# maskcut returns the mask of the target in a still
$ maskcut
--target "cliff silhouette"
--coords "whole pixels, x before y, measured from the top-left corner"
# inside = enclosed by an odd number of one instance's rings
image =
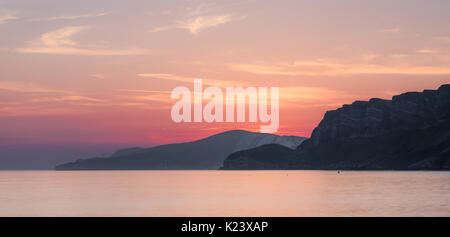
[[[321,122],[313,131],[311,137],[295,149],[291,150],[281,146],[263,146],[231,154],[225,161],[221,169],[325,169],[334,170],[338,169],[355,170],[450,170],[450,84],[441,85],[438,90],[426,90],[422,92],[410,92],[395,96],[390,100],[384,100],[376,98],[365,101],[356,101],[349,105],[345,105],[338,109],[326,112]]]

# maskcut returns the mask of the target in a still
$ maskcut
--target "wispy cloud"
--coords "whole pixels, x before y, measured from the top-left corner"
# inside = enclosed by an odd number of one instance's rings
[[[59,114],[73,113],[80,110],[85,106],[106,106],[111,103],[109,100],[92,97],[88,95],[81,94],[78,92],[66,90],[43,87],[32,83],[23,83],[7,81],[0,81],[0,91],[8,91],[8,97],[13,101],[6,101],[6,103],[0,103],[0,117],[5,117],[25,115]]]
[[[426,54],[430,54],[436,52],[434,50],[430,49],[421,49],[414,51],[417,53]]]
[[[136,75],[139,77],[145,77],[158,79],[162,79],[175,81],[184,82],[192,82],[193,78],[181,76],[176,75],[172,74],[158,73],[141,73]]]
[[[400,32],[400,28],[398,27],[394,27],[392,28],[387,28],[378,30],[378,32],[383,33],[396,33]]]
[[[442,66],[416,66],[394,65],[362,64],[349,64],[339,63],[322,60],[316,60],[314,61],[297,61],[292,64],[278,64],[274,65],[258,64],[229,64],[228,66],[233,70],[241,71],[245,72],[258,74],[279,75],[291,76],[302,75],[312,76],[333,75],[358,74],[396,74],[419,75],[450,75],[450,67]]]
[[[45,88],[29,83],[21,83],[4,81],[0,81],[0,90],[4,90],[16,92],[27,93],[50,93],[65,94],[69,94],[70,92],[63,90]]]
[[[142,105],[142,103],[146,103],[150,101],[153,102],[168,104],[172,102],[170,95],[173,91],[163,90],[156,90],[134,89],[118,89],[118,91],[127,93],[126,94],[126,95],[121,97],[125,100],[131,100],[134,102],[126,102],[130,105]],[[137,103],[135,102],[138,101]]]
[[[54,101],[52,102],[69,101],[83,101],[98,102],[102,102],[106,100],[91,97],[87,96],[79,95],[72,91],[57,89],[48,88],[39,86],[29,83],[22,83],[3,81],[5,82],[0,82],[0,90],[4,90],[19,93],[36,95],[37,97],[32,99],[31,102],[49,102]]]
[[[63,20],[69,20],[82,19],[95,17],[99,17],[108,15],[112,14],[112,11],[104,11],[106,12],[92,13],[85,14],[71,15],[62,15],[50,17],[36,18],[31,19],[28,21],[44,21]]]
[[[167,104],[172,103],[170,96],[165,93],[161,93],[157,94],[152,94],[144,95],[130,96],[126,98],[136,101],[145,102],[149,102],[147,101],[162,103]]]
[[[72,27],[67,27],[50,32],[42,34],[39,40],[29,43],[28,47],[24,48],[17,48],[16,50],[21,53],[50,54],[79,55],[141,55],[153,53],[150,50],[146,49],[133,48],[129,49],[114,49],[94,48],[80,47],[76,42],[71,39],[71,37],[80,33],[81,32],[91,28],[93,28],[89,26],[70,26]]]
[[[399,59],[400,58],[404,58],[409,56],[409,54],[392,54],[388,57]]]
[[[93,78],[100,79],[105,79],[106,77],[106,75],[101,73],[97,73],[89,75]]]
[[[220,10],[221,8],[220,6],[215,3],[211,2],[207,2],[209,3],[202,3],[194,7],[187,7],[186,9],[186,13],[185,15],[189,17],[203,15],[211,14],[212,12],[216,12]]]
[[[230,3],[222,4],[224,3],[219,4],[214,2],[205,2],[199,4],[195,6],[189,6],[184,9],[184,13],[179,19],[172,22],[166,25],[159,26],[147,32],[152,33],[176,29],[180,29],[185,30],[189,32],[194,35],[196,35],[208,29],[217,27],[228,23],[232,21],[241,20],[245,18],[245,15],[232,14],[225,8],[229,8]]]
[[[154,33],[174,29],[183,29],[187,30],[194,35],[195,35],[209,28],[217,27],[217,26],[228,23],[232,20],[232,14],[225,14],[223,15],[202,16],[198,16],[185,20],[181,20],[177,21],[173,24],[170,25],[157,27],[150,31],[150,33]]]
[[[12,12],[0,11],[0,25],[6,23],[8,21],[18,19],[17,12]]]
[[[96,102],[104,102],[105,100],[95,98],[91,97],[74,95],[70,95],[70,96],[49,97],[45,97],[37,98],[32,99],[31,102],[39,103],[44,102],[56,102],[73,101],[77,101]]]
[[[72,91],[61,89],[50,88],[30,83],[24,83],[8,81],[0,81],[0,92],[8,91],[8,100],[0,101],[0,117],[6,117],[32,115],[75,114],[82,112],[95,112],[97,108],[126,107],[135,107],[140,109],[151,110],[169,109],[172,102],[170,98],[171,91],[151,90],[142,90],[120,89],[116,91],[124,92],[111,95],[104,94],[96,92],[95,95],[78,91]],[[152,102],[158,102],[157,106]]]
[[[279,65],[256,64],[228,64],[228,67],[233,70],[246,72],[258,74],[279,75],[283,75],[290,76],[299,75],[299,72],[290,70],[285,70],[288,69],[284,67]]]
[[[171,74],[157,73],[140,73],[142,74],[137,74],[137,76],[142,77],[168,80],[180,82],[193,83],[194,77],[188,77]],[[214,86],[222,87],[231,86],[245,86],[248,84],[240,81],[221,80],[209,79],[203,79],[203,84]]]

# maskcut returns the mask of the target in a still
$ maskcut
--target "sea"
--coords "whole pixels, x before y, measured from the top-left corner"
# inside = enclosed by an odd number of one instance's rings
[[[169,216],[173,217],[212,216],[241,217],[258,217],[277,216],[288,217],[317,216],[349,217],[356,216],[450,216],[450,172],[418,171],[240,171],[205,171],[189,170],[159,171],[0,171],[0,216],[6,217],[27,216],[38,216],[53,217],[68,216],[95,217],[99,216],[114,217],[132,216],[157,217]]]

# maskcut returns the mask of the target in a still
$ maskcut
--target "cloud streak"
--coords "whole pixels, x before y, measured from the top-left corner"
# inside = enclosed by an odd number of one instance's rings
[[[260,64],[228,64],[229,68],[233,70],[257,74],[275,75],[294,76],[302,75],[309,76],[338,75],[361,74],[376,74],[421,75],[450,75],[450,67],[440,66],[427,66],[389,65],[367,64],[348,64],[338,63],[321,60],[316,60],[314,61],[297,61],[292,64],[278,64],[274,65]]]
[[[4,90],[23,93],[50,93],[65,94],[69,94],[70,92],[63,90],[45,88],[37,86],[33,84],[27,83],[20,83],[4,81],[0,81],[0,90]]]
[[[22,115],[31,115],[52,114],[67,113],[74,112],[75,107],[69,108],[68,105],[85,105],[89,103],[93,105],[101,105],[105,104],[106,100],[78,94],[72,91],[68,91],[59,89],[46,88],[30,83],[21,83],[4,81],[0,83],[0,91],[8,91],[8,97],[12,99],[13,103],[6,101],[9,103],[0,103],[0,117],[8,117]]]
[[[78,101],[97,102],[104,102],[105,100],[95,98],[91,97],[82,96],[74,95],[67,95],[69,96],[50,97],[35,98],[30,101],[33,102],[37,103],[46,102],[55,102],[74,101]]]
[[[70,26],[72,27],[67,27],[50,32],[42,34],[39,40],[29,43],[28,47],[24,48],[17,48],[16,51],[21,53],[36,54],[51,54],[74,55],[85,55],[89,56],[102,55],[113,55],[117,56],[126,55],[143,55],[153,53],[147,49],[131,48],[133,49],[114,49],[92,48],[83,47],[79,46],[76,42],[71,39],[73,36],[78,34],[91,28],[93,28],[89,26]]]
[[[225,14],[221,15],[203,16],[198,16],[185,20],[180,20],[171,25],[157,27],[148,32],[153,33],[170,30],[175,29],[183,29],[189,31],[191,34],[196,35],[203,31],[207,29],[216,27],[220,25],[226,24],[232,20],[232,14]]]
[[[436,52],[434,50],[430,49],[421,49],[414,51],[417,53],[426,54],[430,54]]]
[[[156,73],[140,73],[142,74],[137,74],[138,77],[150,78],[159,79],[169,80],[179,82],[192,83],[195,78],[176,75],[172,74]],[[202,84],[213,86],[223,87],[230,86],[246,86],[249,84],[244,82],[238,81],[222,80],[208,79],[204,79]]]
[[[112,11],[104,11],[106,12],[92,13],[87,14],[71,15],[63,15],[51,17],[47,17],[30,19],[29,21],[45,21],[64,20],[72,20],[90,18],[95,17],[99,17],[109,15],[113,13]]]
[[[378,32],[383,33],[396,33],[400,32],[400,28],[398,27],[393,27],[395,28],[390,28],[382,29],[378,30]]]
[[[0,25],[3,24],[4,24],[8,21],[18,19],[17,12],[13,12],[5,13],[0,12]]]

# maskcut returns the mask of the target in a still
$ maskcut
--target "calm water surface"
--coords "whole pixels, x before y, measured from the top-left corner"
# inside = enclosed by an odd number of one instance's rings
[[[50,171],[0,171],[0,216],[450,216],[450,172],[343,172],[339,175],[334,171],[66,171],[62,172]]]

